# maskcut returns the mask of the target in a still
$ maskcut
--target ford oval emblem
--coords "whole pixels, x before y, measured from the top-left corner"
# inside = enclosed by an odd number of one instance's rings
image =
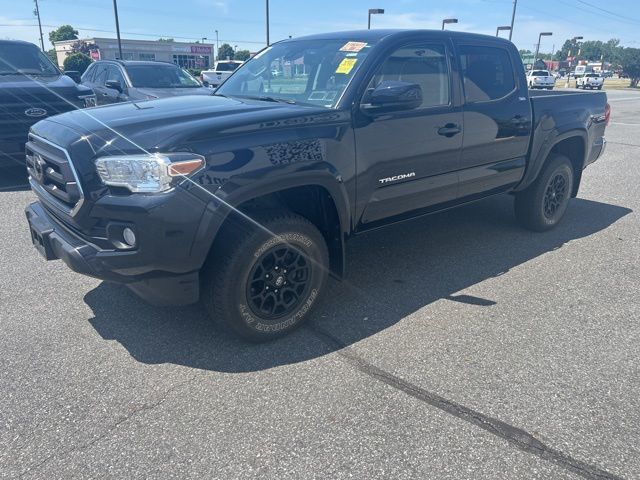
[[[26,116],[33,117],[42,117],[48,114],[46,110],[42,108],[33,107],[28,109],[24,112]]]

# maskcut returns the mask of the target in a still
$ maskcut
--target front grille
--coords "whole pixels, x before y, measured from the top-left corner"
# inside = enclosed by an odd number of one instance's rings
[[[31,126],[43,118],[54,115],[67,112],[78,108],[53,94],[39,94],[25,95],[5,96],[0,104],[0,142],[14,142],[24,144],[27,139],[27,134]],[[25,112],[34,107],[41,108],[46,112],[40,117],[30,117]]]
[[[34,191],[44,200],[56,207],[64,213],[73,216],[79,209],[82,204],[84,197],[77,173],[66,150],[30,133],[29,141],[26,145],[26,163],[28,172],[30,176],[30,183]]]

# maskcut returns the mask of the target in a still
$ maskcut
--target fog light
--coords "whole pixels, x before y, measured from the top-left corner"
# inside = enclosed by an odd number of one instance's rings
[[[134,232],[131,228],[127,227],[125,227],[122,232],[123,238],[125,242],[128,246],[133,247],[136,245],[136,236]]]

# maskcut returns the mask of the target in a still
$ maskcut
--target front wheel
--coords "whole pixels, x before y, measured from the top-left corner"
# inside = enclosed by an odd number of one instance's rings
[[[556,226],[561,220],[565,213],[573,191],[574,172],[571,162],[566,156],[558,154],[552,154],[543,168],[535,182],[526,189],[516,194],[515,199],[515,211],[517,219],[525,228],[539,232],[548,230]]]
[[[233,220],[225,228],[215,245],[214,260],[205,269],[202,296],[205,307],[212,319],[247,340],[257,342],[272,340],[285,334],[301,325],[318,299],[324,287],[328,271],[328,249],[323,236],[317,228],[305,218],[293,213],[286,212],[263,213],[254,217],[256,224],[243,220]]]

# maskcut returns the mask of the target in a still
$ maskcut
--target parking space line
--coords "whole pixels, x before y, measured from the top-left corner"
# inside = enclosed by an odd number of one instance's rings
[[[592,480],[617,480],[623,478],[598,467],[579,460],[538,440],[535,436],[523,429],[511,425],[498,419],[489,416],[424,389],[400,378],[368,362],[356,354],[352,347],[346,345],[332,335],[310,323],[306,326],[319,340],[331,348],[349,364],[368,376],[434,407],[484,430],[511,443],[521,450],[557,465],[582,477]]]

